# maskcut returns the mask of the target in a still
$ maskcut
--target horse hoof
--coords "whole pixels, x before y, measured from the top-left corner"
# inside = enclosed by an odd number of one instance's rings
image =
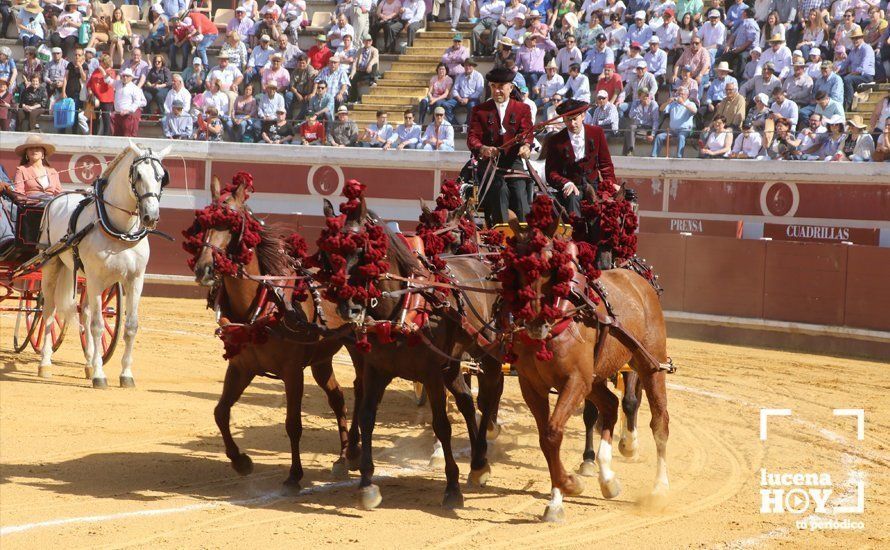
[[[443,507],[450,510],[460,509],[464,507],[464,498],[462,494],[459,490],[446,490],[442,504]]]
[[[488,441],[492,441],[497,440],[501,432],[501,427],[498,423],[494,423],[489,425],[486,433],[486,437]]]
[[[296,494],[300,492],[302,488],[299,479],[294,476],[289,476],[283,483],[284,491],[289,494]]]
[[[567,481],[563,488],[565,495],[570,496],[576,496],[581,495],[584,491],[584,485],[580,478],[574,475],[567,475]]]
[[[236,458],[231,461],[233,469],[240,475],[247,476],[253,472],[253,463],[251,458],[246,454],[242,453]]]
[[[92,381],[92,387],[95,389],[105,389],[108,387],[106,378],[93,378]]]
[[[637,440],[630,438],[622,438],[619,442],[618,448],[621,455],[627,458],[633,458],[637,455],[638,445]]]
[[[477,470],[471,470],[468,476],[467,483],[471,486],[484,487],[487,483],[491,474],[491,468],[490,464],[486,464],[485,466]]]
[[[40,366],[38,369],[38,377],[46,379],[48,379],[52,377],[51,367],[49,366]]]
[[[361,459],[360,455],[353,458],[347,458],[347,463],[349,471],[356,471],[360,470],[361,463]]]
[[[371,484],[372,485],[360,488],[359,499],[359,505],[361,509],[368,510],[374,510],[382,501],[382,496],[378,486]]]
[[[125,388],[135,388],[135,382],[133,378],[129,377],[121,376],[119,380],[120,387]]]
[[[620,495],[622,489],[619,481],[617,477],[613,477],[611,480],[605,481],[600,481],[600,486],[603,496],[607,499],[611,499],[615,498]]]
[[[578,472],[581,476],[588,477],[595,477],[597,474],[597,469],[596,465],[594,461],[585,460],[581,463],[579,467]]]
[[[553,523],[565,521],[565,516],[564,507],[561,505],[557,506],[551,505],[547,505],[541,519],[545,522],[549,522]]]
[[[93,369],[90,367],[86,367],[84,368],[85,378],[88,379],[92,379]]]
[[[333,478],[339,480],[345,480],[349,478],[349,471],[346,460],[343,458],[339,458],[332,466],[331,473]]]

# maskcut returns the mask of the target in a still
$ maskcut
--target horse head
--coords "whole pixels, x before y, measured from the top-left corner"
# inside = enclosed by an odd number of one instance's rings
[[[130,148],[135,156],[129,172],[129,181],[132,192],[136,200],[138,216],[143,226],[150,230],[156,228],[160,218],[160,199],[164,188],[169,182],[169,174],[162,164],[162,160],[173,149],[171,145],[156,153],[149,149],[141,149],[131,141]]]
[[[387,296],[386,291],[395,290],[400,286],[398,282],[386,279],[386,273],[405,276],[422,271],[422,267],[407,245],[368,209],[362,193],[364,186],[355,180],[350,180],[344,192],[348,200],[339,207],[342,214],[337,215],[330,201],[324,200],[324,212],[327,224],[318,241],[318,252],[313,261],[319,269],[319,277],[326,285],[325,297],[337,305],[337,313],[346,323],[363,324],[367,319],[388,320],[394,314],[399,303],[398,299]]]
[[[243,236],[241,232],[245,221],[253,216],[246,205],[249,182],[243,180],[230,192],[222,193],[218,176],[213,176],[211,184],[211,205],[199,213],[196,222],[203,227],[203,239],[199,246],[193,269],[196,281],[203,286],[212,286],[219,275],[216,263],[220,256],[226,256],[232,245],[238,243]],[[240,219],[242,223],[236,223]]]
[[[553,262],[555,254],[562,254],[563,241],[557,242],[555,236],[559,227],[559,219],[554,215],[551,222],[539,228],[521,225],[515,215],[511,211],[508,223],[514,236],[509,247],[512,260],[507,263],[513,280],[509,285],[515,296],[514,323],[524,327],[529,337],[538,340],[545,339],[549,335],[557,315],[554,309],[554,292],[560,290],[554,287],[564,281],[557,281],[560,270],[565,268],[561,257],[558,262]]]

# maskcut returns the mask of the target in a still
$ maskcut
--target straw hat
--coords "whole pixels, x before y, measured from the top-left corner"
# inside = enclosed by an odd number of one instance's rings
[[[56,150],[55,146],[49,143],[45,142],[40,134],[29,134],[25,142],[15,148],[15,153],[18,157],[25,153],[28,149],[35,148],[41,148],[44,150],[46,158],[50,157]]]
[[[725,71],[730,73],[734,72],[729,68],[729,64],[725,61],[721,61],[715,68],[716,71]]]
[[[785,42],[785,41],[784,37],[777,33],[778,34],[775,34],[770,38],[768,42],[771,43],[776,43]]]
[[[863,121],[862,116],[858,115],[851,115],[846,121],[848,125],[854,126],[861,130],[865,129],[866,125]]]
[[[39,4],[38,0],[32,0],[24,6],[25,11],[36,14],[42,12],[43,8]]]
[[[864,35],[861,29],[862,28],[856,28],[847,36],[851,39],[864,37]]]

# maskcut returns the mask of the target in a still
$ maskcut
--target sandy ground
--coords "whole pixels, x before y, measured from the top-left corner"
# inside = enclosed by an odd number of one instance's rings
[[[548,478],[531,416],[522,401],[516,379],[508,377],[502,406],[504,430],[492,449],[493,476],[486,489],[465,489],[466,507],[453,513],[440,508],[445,475],[427,466],[433,440],[428,409],[415,407],[409,383],[397,381],[386,394],[375,433],[376,459],[384,499],[380,508],[369,513],[356,508],[355,480],[336,483],[329,472],[337,445],[333,420],[320,389],[307,382],[302,449],[306,477],[301,495],[285,494],[280,488],[289,464],[282,385],[263,378],[250,387],[233,413],[237,441],[256,463],[253,475],[241,478],[229,467],[212,415],[224,372],[220,343],[213,336],[212,314],[197,300],[146,299],[134,362],[137,389],[92,390],[83,378],[79,343],[71,336],[57,355],[54,379],[37,379],[37,356],[29,351],[17,356],[11,352],[11,317],[0,317],[0,542],[4,550],[19,548],[174,547],[178,548],[313,547],[332,544],[369,547],[574,547],[597,542],[601,547],[676,548],[806,547],[888,548],[890,507],[890,372],[886,364],[677,340],[670,341],[669,352],[681,370],[669,378],[671,498],[663,508],[642,504],[654,478],[654,444],[648,428],[648,407],[641,409],[640,456],[633,461],[617,456],[615,466],[625,491],[613,502],[601,498],[595,479],[588,479],[585,495],[567,499],[565,523],[554,525],[538,522],[550,491]],[[761,514],[761,468],[771,472],[823,472],[831,475],[833,504],[856,504],[859,479],[864,485],[864,514]],[[570,423],[562,454],[573,469],[580,462],[583,425],[579,414]],[[822,518],[863,522],[863,529],[799,530],[795,521]],[[759,408],[792,408],[793,417],[771,419],[766,443],[759,440]],[[456,410],[451,412],[462,475],[468,471],[467,440]],[[855,417],[833,417],[832,408],[862,408],[865,412],[865,440],[857,441]],[[336,372],[341,383],[352,388],[349,359],[340,359]],[[107,372],[110,382],[118,380],[120,350]]]

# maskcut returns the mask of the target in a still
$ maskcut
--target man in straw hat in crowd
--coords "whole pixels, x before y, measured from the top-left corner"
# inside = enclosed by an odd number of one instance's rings
[[[813,97],[813,79],[806,73],[806,64],[803,57],[795,57],[792,63],[792,74],[783,83],[783,87],[786,93],[787,98],[800,106],[804,106],[811,102]],[[806,121],[801,120],[802,123]]]
[[[771,61],[763,65],[761,69],[761,74],[745,82],[740,86],[739,90],[749,101],[753,101],[753,98],[762,93],[771,96],[774,90],[782,86],[781,80],[775,76],[775,67]]]
[[[564,78],[558,73],[558,67],[555,59],[551,59],[545,67],[544,75],[541,76],[533,86],[533,89],[536,105],[545,112],[555,97],[558,99],[558,92],[565,84]]]
[[[553,195],[569,214],[581,215],[580,205],[586,185],[591,185],[597,190],[617,191],[619,187],[616,183],[614,168],[604,132],[602,128],[584,123],[585,114],[589,107],[586,102],[570,99],[560,104],[556,110],[558,115],[562,115],[565,128],[549,137],[544,148],[546,157],[545,164],[546,179]],[[601,269],[611,267],[611,250],[598,250],[597,264]]]
[[[738,81],[730,74],[733,72],[726,61],[720,61],[715,67],[715,77],[711,81],[702,105],[707,111],[713,113],[717,106],[726,96],[726,87],[730,82],[734,83],[738,90]]]
[[[493,176],[480,191],[480,199],[489,226],[506,222],[511,209],[521,221],[529,211],[531,191],[528,179],[520,176],[526,169],[523,161],[529,158],[533,141],[531,111],[525,103],[512,98],[514,72],[505,68],[491,70],[486,76],[492,98],[476,106],[470,116],[467,146],[479,162],[479,174],[485,174],[489,169],[494,170]],[[521,134],[521,139],[514,139]]]
[[[847,54],[846,60],[841,63],[838,72],[843,77],[844,87],[844,106],[848,111],[852,105],[853,95],[860,84],[874,82],[875,70],[875,52],[871,45],[865,42],[863,33],[860,28],[855,28],[849,36],[853,43]]]
[[[770,47],[763,52],[761,56],[761,64],[773,63],[775,72],[779,79],[783,80],[791,72],[792,56],[792,52],[785,44],[785,40],[783,36],[777,33],[768,40]]]

